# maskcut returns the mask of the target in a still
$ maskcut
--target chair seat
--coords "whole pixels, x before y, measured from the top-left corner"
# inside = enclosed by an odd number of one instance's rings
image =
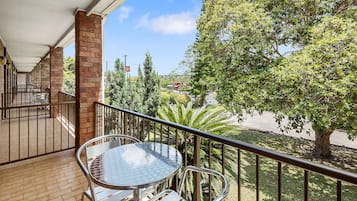
[[[98,201],[119,201],[127,198],[133,195],[133,191],[131,190],[115,190],[104,188],[99,186],[95,188],[94,189],[95,193]],[[91,194],[89,187],[84,193],[89,199],[93,200]]]
[[[172,190],[168,190],[170,189],[166,190],[160,193],[153,197],[150,201],[154,201],[158,200],[163,201],[184,201],[186,200],[181,197],[180,197],[178,193]]]
[[[185,201],[184,199],[177,194],[177,192],[173,191],[171,192],[167,195],[160,200],[162,201]]]

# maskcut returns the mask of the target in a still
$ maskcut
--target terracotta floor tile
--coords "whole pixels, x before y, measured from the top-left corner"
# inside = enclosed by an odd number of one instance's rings
[[[27,164],[0,170],[1,185],[0,186],[0,201],[11,200],[27,200],[25,201],[34,200],[38,201],[45,200],[57,201],[70,200],[80,200],[82,192],[87,188],[87,182],[83,174],[75,161],[74,150],[58,154],[56,156]]]

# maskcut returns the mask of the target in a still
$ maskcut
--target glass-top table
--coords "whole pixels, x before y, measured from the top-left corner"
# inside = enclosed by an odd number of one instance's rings
[[[164,144],[149,142],[129,144],[116,147],[105,152],[94,159],[90,166],[90,175],[93,181],[97,184],[104,187],[121,190],[134,190],[134,200],[141,200],[140,189],[160,183],[164,181],[168,178],[176,174],[182,163],[182,157],[180,152],[174,148]]]

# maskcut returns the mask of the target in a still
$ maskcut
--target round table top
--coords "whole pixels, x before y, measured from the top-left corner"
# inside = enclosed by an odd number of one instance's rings
[[[137,189],[147,187],[161,182],[175,174],[178,170],[182,163],[182,157],[180,152],[174,148],[164,144],[149,142],[144,142],[140,143],[128,144],[116,147],[103,153],[94,159],[90,166],[90,175],[92,179],[96,184],[109,188],[117,189],[121,190],[126,189]]]

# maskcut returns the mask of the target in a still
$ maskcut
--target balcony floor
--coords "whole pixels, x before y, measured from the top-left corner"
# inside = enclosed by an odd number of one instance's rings
[[[87,188],[87,182],[76,162],[73,150],[69,150],[44,159],[14,167],[10,167],[5,169],[0,169],[0,201],[10,200],[14,201],[21,200],[31,201],[32,200],[61,200],[65,201],[80,200],[82,192]]]

